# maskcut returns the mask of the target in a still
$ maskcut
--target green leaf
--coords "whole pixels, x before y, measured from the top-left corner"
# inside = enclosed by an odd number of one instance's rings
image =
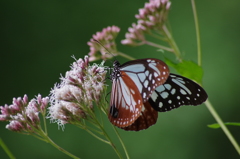
[[[165,61],[167,65],[172,67],[179,73],[183,76],[193,80],[196,81],[196,82],[201,84],[202,83],[203,71],[202,67],[197,65],[196,63],[192,61],[182,60],[182,62],[176,63],[172,62],[170,59],[166,58],[165,57]]]
[[[216,129],[221,127],[219,124],[215,123],[216,124],[206,125],[210,128],[212,128]],[[240,126],[240,123],[234,122],[228,122],[223,124],[227,125],[238,126]]]

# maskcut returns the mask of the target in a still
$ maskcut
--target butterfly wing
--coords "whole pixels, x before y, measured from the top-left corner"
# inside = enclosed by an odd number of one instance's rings
[[[120,70],[125,73],[133,80],[137,87],[143,99],[144,104],[148,100],[155,89],[156,88],[166,82],[167,79],[169,75],[169,71],[168,66],[162,61],[157,59],[151,58],[147,58],[149,59],[143,59],[135,60],[127,62],[120,66]],[[124,78],[124,76],[121,77]]]
[[[208,96],[204,89],[199,85],[193,81],[187,78],[174,74],[171,73],[168,78],[166,82],[162,85],[156,88],[156,89],[152,94],[150,100],[149,98],[149,102],[156,111],[163,112],[168,111],[179,107],[182,105],[195,105],[193,106],[199,105],[206,101],[208,97]]]
[[[142,100],[141,95],[138,90],[137,87],[130,77],[128,77],[123,71],[122,74],[125,78],[118,78],[114,80],[113,80],[111,96],[110,104],[110,108],[108,117],[111,123],[116,126],[121,127],[125,127],[132,124],[139,116],[142,108],[143,103]]]
[[[139,117],[137,119],[132,125],[122,128],[123,129],[129,131],[139,131],[145,129],[146,129],[151,126],[155,124],[157,120],[158,116],[158,112],[155,110],[153,108],[150,104],[149,102],[145,102]]]
[[[139,117],[143,107],[143,103],[147,102],[155,88],[164,83],[167,79],[169,75],[169,70],[166,64],[160,60],[151,58],[149,59],[143,59],[130,61],[122,65],[118,65],[118,63],[115,65],[113,73],[111,75],[112,83],[112,87],[110,105],[109,113],[108,117],[111,123],[116,126],[121,127],[126,127],[132,124]]]

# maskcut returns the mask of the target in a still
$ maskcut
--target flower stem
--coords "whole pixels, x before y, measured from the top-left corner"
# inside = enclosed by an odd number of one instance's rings
[[[2,140],[0,137],[0,145],[6,153],[10,159],[15,159],[14,155],[11,153],[11,152]]]
[[[240,148],[238,144],[228,129],[213,107],[209,100],[208,99],[205,103],[205,104],[212,115],[221,127],[224,132],[230,141],[231,142],[238,153],[240,156]]]
[[[157,30],[153,33],[154,32],[149,32],[149,35],[153,37],[162,41],[166,41],[166,38],[158,35],[162,35],[158,33],[160,32]],[[156,34],[155,35],[155,33],[156,33]]]
[[[98,136],[91,131],[87,129],[85,129],[86,131],[94,137],[103,142],[110,145],[112,144],[110,142],[103,139]]]
[[[115,127],[114,125],[113,128],[122,146],[126,155],[127,159],[131,159],[129,157],[129,155],[123,141],[122,140],[118,132]]]
[[[117,55],[119,55],[125,58],[131,60],[133,60],[136,59],[126,54],[121,52],[117,52]]]
[[[44,114],[43,118],[44,126],[44,131],[46,134],[47,136],[48,134],[46,121],[46,118]]]
[[[130,158],[125,145],[124,144],[124,143],[121,138],[115,126],[113,126],[113,128],[122,146],[126,155],[127,159],[131,159]],[[101,107],[103,108],[102,110],[106,115],[107,113],[106,107]]]
[[[208,99],[205,103],[205,104],[212,115],[218,123],[222,129],[238,153],[240,156],[240,147],[239,145],[231,133],[223,122],[222,120],[212,105]],[[194,0],[191,0],[193,11],[195,23],[196,31],[197,42],[198,52],[198,65],[200,66],[202,65],[201,52],[201,51],[200,34],[198,20],[197,13],[196,9],[195,2]]]
[[[111,139],[100,122],[99,123],[98,119],[92,111],[93,115],[92,113],[91,117],[95,124],[92,124],[98,127],[101,131],[103,136],[105,136],[105,137],[108,141],[102,139],[98,137],[94,134],[89,132],[91,134],[95,136],[93,137],[97,137],[97,138],[105,143],[109,144],[114,150],[120,159],[122,159],[122,157],[120,153],[113,143]],[[97,107],[101,110],[102,107],[105,111],[107,110],[103,108],[106,108],[102,105],[99,106],[101,107]]]
[[[200,37],[200,33],[198,21],[197,11],[196,10],[195,1],[193,0],[191,0],[193,12],[195,24],[196,30],[197,45],[198,62],[198,65],[201,66],[202,64],[201,49]]]
[[[177,45],[174,40],[166,25],[164,25],[162,26],[163,32],[167,38],[167,40],[169,44],[174,51],[173,51],[175,55],[177,58],[177,60],[182,61],[180,52]]]
[[[59,146],[51,140],[49,136],[47,136],[47,134],[42,131],[41,132],[41,136],[43,136],[46,140],[47,143],[49,143],[60,151],[64,153],[70,157],[74,159],[80,159],[80,158],[72,154]]]
[[[122,159],[122,157],[120,153],[113,143],[111,139],[105,130],[102,126],[97,120],[96,118],[96,122],[98,123],[99,127],[103,133],[103,134],[107,139],[109,142],[109,143],[112,147],[120,159]]]
[[[174,52],[174,50],[170,48],[166,47],[162,45],[157,44],[149,41],[143,41],[143,43],[157,48],[165,50],[170,52]]]

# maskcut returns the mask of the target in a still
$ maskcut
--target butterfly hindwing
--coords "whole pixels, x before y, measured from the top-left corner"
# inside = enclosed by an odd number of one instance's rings
[[[139,117],[138,118],[132,125],[122,128],[123,129],[129,131],[139,131],[145,129],[146,129],[151,126],[155,124],[157,120],[158,116],[158,112],[155,110],[153,108],[150,104],[149,102],[145,102]]]
[[[170,74],[169,77],[166,82],[162,85],[156,88],[156,89],[148,100],[149,101],[145,102],[139,117],[133,124],[127,127],[121,128],[128,131],[139,131],[147,128],[156,123],[158,115],[158,111],[163,112],[172,110],[172,109],[180,107],[182,105],[199,105],[206,101],[207,97],[208,97],[204,89],[196,83],[191,80],[181,76],[180,75]]]
[[[195,105],[193,106],[199,105],[206,101],[207,97],[208,97],[207,94],[203,88],[199,85],[193,81],[180,75],[172,74],[172,72],[166,82],[162,85],[156,88],[156,89],[152,94],[150,99],[149,100],[150,104],[152,105],[154,109],[160,112],[163,112],[171,110],[179,107],[182,105]]]

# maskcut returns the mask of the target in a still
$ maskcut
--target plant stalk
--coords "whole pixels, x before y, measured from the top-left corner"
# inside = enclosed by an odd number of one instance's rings
[[[212,105],[208,99],[205,103],[205,104],[212,115],[216,121],[217,121],[221,128],[228,138],[240,156],[240,148],[237,142],[231,133],[223,122],[222,120],[217,113]]]
[[[219,124],[223,131],[226,135],[240,156],[240,149],[239,145],[231,133],[223,122],[222,120],[212,105],[208,99],[205,103],[205,104],[212,115],[217,122]],[[191,0],[193,11],[195,23],[196,31],[197,42],[198,52],[197,50],[198,56],[198,65],[200,66],[202,65],[201,52],[201,51],[200,34],[198,20],[197,13],[196,9],[195,2],[194,0]]]
[[[201,66],[202,64],[201,48],[200,35],[200,31],[199,26],[197,13],[196,9],[195,2],[194,0],[191,0],[192,4],[192,6],[194,18],[196,30],[197,47],[198,61],[198,65]]]
[[[5,144],[1,138],[0,139],[0,145],[6,153],[10,159],[15,159],[15,157],[14,156]]]
[[[177,58],[177,60],[181,62],[182,60],[180,52],[178,47],[176,43],[168,29],[166,25],[164,25],[162,26],[163,32],[167,38],[167,41],[171,47],[174,51],[173,52]]]

